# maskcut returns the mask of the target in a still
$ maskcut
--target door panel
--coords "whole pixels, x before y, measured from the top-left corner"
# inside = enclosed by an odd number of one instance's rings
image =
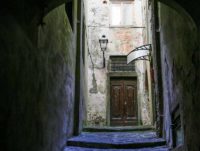
[[[120,78],[122,79],[111,79],[111,96],[110,94],[111,100],[110,106],[111,108],[111,125],[116,126],[121,126],[136,125],[137,123],[137,98],[136,93],[137,95],[137,91],[136,84],[137,86],[136,79],[124,79]]]
[[[122,102],[123,98],[123,94],[122,89],[123,91],[123,87],[122,83],[121,83],[118,81],[113,81],[113,84],[111,86],[111,107],[112,105],[111,112],[111,117],[113,121],[122,121],[123,109],[123,104],[122,106],[123,100]]]
[[[121,100],[122,90],[121,86],[113,86],[112,91],[113,91],[112,94],[112,99],[113,97],[112,101],[113,105],[112,103],[113,108],[112,111],[113,109],[112,116],[113,118],[117,118],[121,117],[122,107],[121,102],[122,104]]]
[[[125,104],[126,104],[125,108],[126,112],[126,116],[125,116],[127,121],[137,119],[137,111],[136,96],[136,83],[132,81],[126,81],[124,82],[125,92]]]

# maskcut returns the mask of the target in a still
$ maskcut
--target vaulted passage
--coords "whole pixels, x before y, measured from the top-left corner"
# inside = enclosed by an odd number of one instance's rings
[[[199,151],[200,122],[200,107],[199,103],[200,77],[200,30],[200,2],[193,0],[14,0],[8,0],[0,3],[0,123],[1,145],[0,150],[5,151],[68,151],[89,150],[94,151],[107,150],[164,151]]]

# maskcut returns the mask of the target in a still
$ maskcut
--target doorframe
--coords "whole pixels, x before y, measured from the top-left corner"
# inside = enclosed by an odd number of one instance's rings
[[[161,51],[160,46],[160,33],[159,14],[158,10],[159,12],[158,4],[159,0],[152,0],[152,39],[152,44],[154,52],[152,57],[154,61],[153,64],[155,79],[155,83],[154,92],[156,112],[156,124],[157,134],[159,137],[163,137],[163,133],[164,131],[163,127],[164,123],[164,119],[163,115],[164,111],[163,92],[162,74],[161,59],[160,55]]]
[[[137,106],[138,104],[137,108],[138,112],[137,110],[138,114],[137,112],[138,120],[138,125],[141,125],[141,103],[142,102],[138,101],[138,77],[136,72],[135,71],[131,72],[111,72],[111,71],[107,73],[107,77],[106,84],[107,82],[106,86],[107,90],[106,99],[107,97],[106,102],[107,102],[106,105],[106,125],[109,126],[110,126],[110,86],[111,78],[116,77],[122,78],[120,77],[129,78],[135,78],[137,82]]]

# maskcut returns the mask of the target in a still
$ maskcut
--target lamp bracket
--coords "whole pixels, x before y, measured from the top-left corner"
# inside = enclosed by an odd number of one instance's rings
[[[139,47],[138,47],[132,51],[127,55],[127,64],[128,64],[133,61],[141,60],[145,60],[149,61],[150,60],[151,52],[152,49],[151,44],[145,44],[147,45],[143,45]]]

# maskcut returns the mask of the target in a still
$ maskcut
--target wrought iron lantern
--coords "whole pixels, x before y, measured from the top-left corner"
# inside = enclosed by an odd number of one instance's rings
[[[107,48],[108,40],[105,35],[102,35],[102,36],[99,40],[100,47],[102,52],[103,52],[103,68],[105,68],[105,54],[104,54]]]

